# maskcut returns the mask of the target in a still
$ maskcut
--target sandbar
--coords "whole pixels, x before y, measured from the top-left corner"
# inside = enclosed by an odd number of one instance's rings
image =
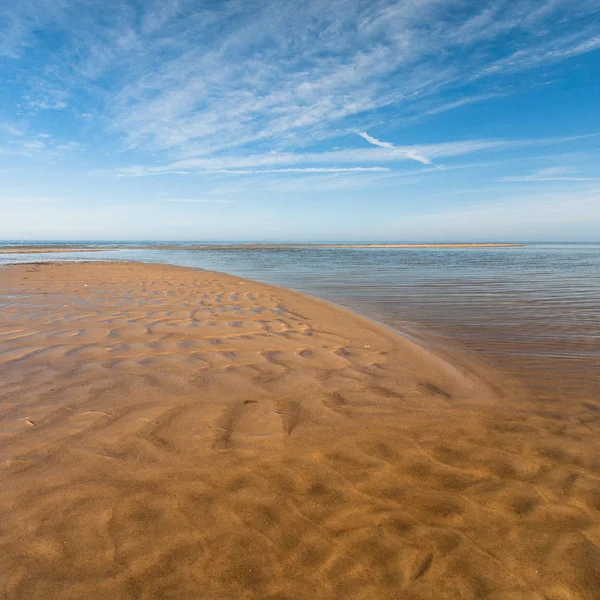
[[[180,267],[129,263],[51,263],[0,266],[0,596],[13,600],[202,598],[268,600],[371,599],[388,600],[596,598],[600,587],[600,402],[592,398],[586,406],[542,406],[498,373],[443,359],[405,337],[358,315],[302,294],[218,273]]]
[[[106,247],[104,248],[92,247],[83,245],[79,246],[68,245],[62,246],[49,246],[34,245],[30,246],[0,246],[0,254],[27,254],[50,253],[77,252],[95,252],[110,250],[114,250],[119,248]]]
[[[150,247],[154,249],[168,250],[274,250],[272,251],[291,249],[408,249],[433,249],[438,248],[442,249],[481,248],[501,248],[522,247],[526,245],[522,243],[416,243],[412,244],[396,243],[381,244],[373,243],[315,243],[305,244],[279,243],[213,244],[207,243],[205,244],[183,244],[179,245],[165,244],[157,244]]]
[[[269,244],[250,243],[230,244],[213,244],[209,243],[195,244],[164,244],[138,245],[134,244],[128,245],[126,249],[180,250],[274,250],[297,249],[385,249],[438,248],[442,249],[479,248],[500,248],[521,247],[526,245],[521,243],[443,243],[421,244],[380,244],[372,243],[362,244],[356,243],[340,244]],[[77,252],[94,252],[122,250],[123,246],[109,246],[103,247],[83,245],[70,245],[30,245],[0,246],[0,254],[27,254]]]

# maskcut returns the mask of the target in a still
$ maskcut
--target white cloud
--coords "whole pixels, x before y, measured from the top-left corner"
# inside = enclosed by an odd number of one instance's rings
[[[371,144],[378,147],[390,149],[396,148],[392,143],[388,142],[381,141],[365,132],[357,132],[358,135],[367,141]],[[405,156],[408,158],[416,161],[426,165],[431,165],[432,161],[425,156],[419,153],[414,149],[407,149]]]
[[[303,153],[272,153],[242,156],[187,159],[175,162],[166,167],[156,167],[157,170],[179,168],[183,168],[210,171],[228,169],[282,165],[313,164],[327,164],[378,163],[385,162],[394,163],[410,160],[415,160],[415,156],[423,157],[423,161],[427,160],[426,155],[446,157],[463,155],[478,151],[512,144],[502,140],[470,140],[468,141],[405,147],[361,149],[348,149],[325,152]]]
[[[600,47],[599,5],[592,0],[580,0],[574,12],[571,0],[497,2],[493,0],[468,5],[460,0],[375,0],[363,3],[352,0],[266,0],[257,4],[234,0],[226,3],[190,2],[183,0],[148,0],[140,10],[125,2],[110,0],[90,7],[75,0],[24,0],[9,7],[0,41],[0,54],[17,61],[24,49],[41,44],[37,33],[47,28],[62,41],[52,51],[52,62],[30,79],[32,106],[39,109],[65,109],[74,90],[98,92],[113,131],[124,136],[131,147],[170,150],[180,156],[211,156],[219,152],[265,143],[289,149],[362,127],[372,120],[374,110],[391,107],[410,118],[425,99],[430,107],[421,112],[434,114],[510,91],[470,90],[468,95],[461,91],[463,85],[575,56]],[[450,89],[455,99],[449,102],[441,96]],[[420,154],[408,157],[428,164]]]
[[[24,137],[20,137],[11,141],[0,148],[0,154],[12,156],[16,156],[31,157],[39,154],[47,148],[46,143],[40,139]]]
[[[54,148],[58,153],[63,153],[80,150],[81,148],[81,144],[75,141],[67,141],[69,142],[60,143],[55,145]]]
[[[124,177],[134,177],[157,176],[179,175],[182,176],[193,175],[192,171],[179,170],[166,168],[156,169],[139,165],[133,165],[131,166],[118,168],[114,170],[93,169],[88,171],[88,175],[93,176],[105,176],[121,178]]]
[[[582,137],[574,137],[521,140],[468,140],[425,145],[381,147],[358,149],[342,149],[329,151],[304,153],[284,152],[271,152],[260,154],[210,156],[184,159],[163,165],[153,166],[136,165],[118,168],[111,171],[91,171],[90,175],[105,175],[121,177],[158,175],[169,174],[214,173],[247,174],[252,172],[256,173],[291,172],[305,173],[381,170],[388,169],[380,164],[394,164],[413,160],[440,170],[447,168],[435,166],[432,159],[458,157],[488,150],[501,149],[514,149],[526,147],[566,143]],[[375,167],[364,166],[369,164],[378,163]],[[358,167],[347,166],[359,163]],[[318,167],[325,164],[333,167]],[[308,165],[303,168],[296,165]]]
[[[549,182],[564,181],[579,182],[600,181],[600,177],[588,177],[566,176],[554,176],[532,175],[528,175],[524,176],[509,176],[501,178],[501,181],[508,182]]]
[[[381,141],[371,136],[366,132],[357,132],[357,134],[371,144],[379,147],[386,148],[394,148],[393,143]]]
[[[584,176],[573,173],[573,167],[559,166],[537,169],[532,173],[524,175],[506,176],[501,178],[500,181],[507,182],[522,182],[520,183],[533,182],[587,182],[600,181],[600,177],[592,176]]]
[[[35,109],[46,110],[62,110],[66,108],[67,104],[62,101],[31,100],[33,101],[29,101],[29,106]]]
[[[11,130],[11,136],[0,148],[0,154],[11,156],[54,158],[80,149],[81,145],[73,140],[61,141],[54,140],[49,134],[44,133],[32,134],[25,130],[17,130],[14,134]]]
[[[193,198],[170,198],[168,199],[164,199],[163,202],[178,203],[187,203],[210,204],[234,204],[238,202],[235,200],[228,200]]]
[[[443,103],[432,108],[422,111],[420,115],[421,117],[437,115],[463,106],[496,98],[503,96],[505,94],[495,93],[489,93],[487,94],[482,94],[464,97],[454,101]]]
[[[269,169],[219,169],[207,172],[212,173],[235,174],[268,174],[303,173],[308,174],[331,173],[354,173],[377,172],[388,172],[390,169],[386,167],[350,167],[346,168],[342,167],[323,168],[313,167],[305,168],[291,168]]]
[[[13,137],[19,137],[24,135],[24,130],[10,123],[0,123],[0,134],[2,134]]]
[[[572,167],[562,166],[555,166],[553,167],[549,167],[538,169],[536,172],[537,175],[542,176],[553,176],[566,175],[572,171]]]

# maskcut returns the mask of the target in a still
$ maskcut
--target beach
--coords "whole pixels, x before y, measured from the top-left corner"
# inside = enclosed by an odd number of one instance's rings
[[[556,599],[597,598],[600,581],[600,401],[546,406],[505,375],[473,360],[440,356],[385,327],[339,307],[296,292],[219,273],[181,267],[130,263],[49,263],[0,267],[0,416],[1,446],[0,589],[6,598],[110,598],[419,599],[471,598]]]

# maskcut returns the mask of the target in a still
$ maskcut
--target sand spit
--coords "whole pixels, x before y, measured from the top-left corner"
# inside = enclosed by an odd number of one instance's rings
[[[526,244],[508,243],[451,243],[445,244],[441,243],[435,244],[330,244],[320,245],[317,247],[334,248],[486,248],[509,247],[522,247]]]
[[[357,249],[414,248],[485,248],[508,247],[520,247],[526,244],[504,243],[497,244],[479,243],[459,243],[457,244],[229,244],[225,245],[219,244],[160,244],[141,246],[132,245],[127,248],[132,249],[177,250],[273,250],[296,249],[334,249],[353,248]],[[102,247],[82,245],[50,245],[46,246],[34,245],[20,245],[0,247],[0,254],[29,254],[75,252],[95,252],[117,250],[122,250],[123,246],[109,247],[111,246]]]
[[[463,599],[554,600],[597,599],[600,586],[600,403],[597,398],[576,406],[547,406],[519,397],[509,386],[497,390],[370,321],[304,295],[211,272],[157,265],[97,263],[0,267],[0,597],[10,600],[136,599],[387,600]]]
[[[455,249],[466,248],[489,248],[522,247],[527,244],[515,243],[465,243],[443,244],[439,244],[224,244],[198,244],[180,245],[158,244],[150,247],[154,249],[205,250],[275,250],[298,249],[367,249],[371,248],[375,249],[398,248],[396,249],[427,248]]]

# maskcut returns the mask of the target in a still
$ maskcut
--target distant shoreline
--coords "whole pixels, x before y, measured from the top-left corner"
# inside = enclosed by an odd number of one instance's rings
[[[0,254],[26,254],[69,252],[94,252],[111,250],[115,250],[119,248],[110,247],[104,248],[80,246],[75,247],[68,245],[70,246],[14,246],[0,247]]]
[[[158,245],[150,246],[150,248],[161,250],[174,249],[197,250],[217,250],[221,249],[252,250],[305,249],[342,249],[346,248],[357,249],[365,249],[374,248],[378,249],[393,248],[460,248],[521,247],[527,245],[523,243],[465,243],[413,244],[395,244],[345,243],[289,244],[230,244],[226,245],[210,244],[194,244],[178,246],[176,245]]]
[[[0,248],[0,254],[30,254],[72,252],[91,252],[112,251],[124,249],[180,250],[267,250],[300,249],[384,249],[439,248],[447,249],[460,248],[487,248],[520,247],[527,245],[523,243],[429,243],[414,244],[392,243],[388,244],[368,243],[321,243],[311,244],[307,243],[291,244],[266,243],[246,244],[191,244],[187,245],[159,244],[143,246],[134,244],[125,248],[121,246],[108,246],[104,247],[80,245],[76,246],[70,245],[13,245]]]

